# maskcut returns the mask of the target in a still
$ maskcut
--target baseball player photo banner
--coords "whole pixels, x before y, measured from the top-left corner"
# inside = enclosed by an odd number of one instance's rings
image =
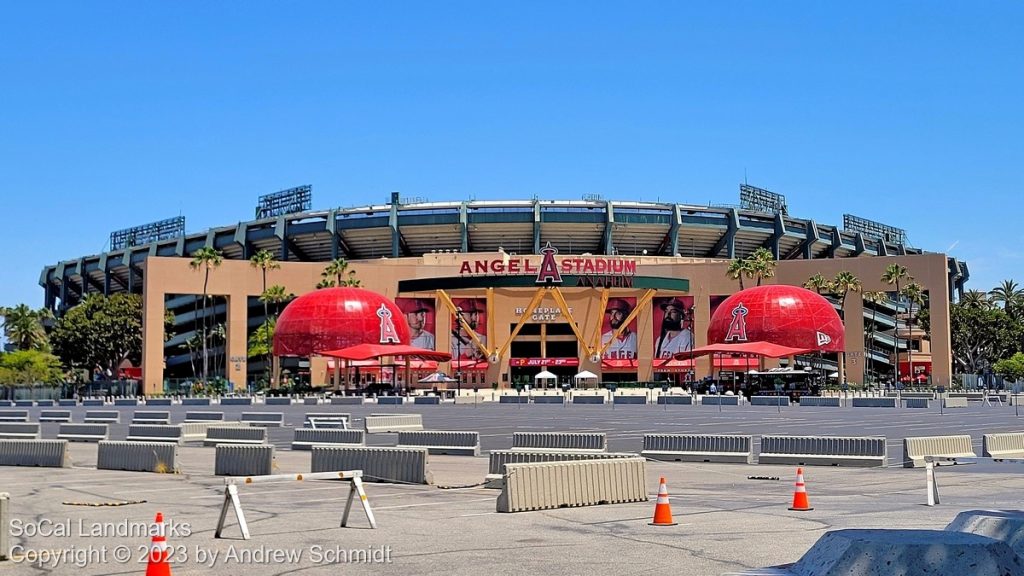
[[[482,298],[465,298],[463,299],[453,299],[453,303],[459,311],[471,331],[475,334],[481,345],[487,346],[487,333],[486,300]],[[459,322],[457,317],[453,315],[451,323],[452,328],[451,353],[453,358],[476,361],[486,361],[486,353],[478,347],[464,326]]]
[[[606,360],[635,360],[637,356],[637,319],[635,318],[615,336],[615,332],[621,327],[626,319],[636,307],[637,299],[633,296],[623,298],[610,298],[607,303],[603,319],[602,328],[601,345],[604,350],[602,358]]]
[[[404,314],[410,329],[410,345],[424,349],[436,350],[435,328],[436,308],[434,299],[398,297],[395,301],[399,308]]]
[[[676,354],[692,350],[694,341],[693,312],[693,296],[677,296],[675,297],[659,297],[653,298],[652,303],[654,338],[654,358],[670,359]]]

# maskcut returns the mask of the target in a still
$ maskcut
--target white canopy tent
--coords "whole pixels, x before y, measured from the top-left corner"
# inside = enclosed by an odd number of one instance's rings
[[[545,370],[535,375],[535,380],[539,382],[549,380],[557,380],[557,376],[549,371]]]
[[[574,376],[574,383],[578,386],[583,385],[584,387],[587,383],[592,382],[596,386],[599,379],[597,375],[587,370],[583,370]]]

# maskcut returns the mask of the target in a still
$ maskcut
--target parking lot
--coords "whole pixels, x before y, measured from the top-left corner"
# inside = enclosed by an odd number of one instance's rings
[[[714,433],[816,435],[884,435],[888,438],[890,467],[875,469],[813,467],[804,469],[813,512],[790,512],[795,467],[786,466],[648,462],[648,493],[655,496],[659,476],[666,476],[678,527],[648,527],[654,502],[507,514],[495,513],[497,491],[476,487],[487,471],[487,457],[430,456],[436,486],[366,484],[379,528],[372,531],[357,506],[346,529],[337,527],[349,488],[340,483],[314,481],[241,486],[241,498],[253,539],[242,541],[234,518],[229,518],[224,540],[212,538],[222,501],[223,480],[213,476],[213,449],[189,445],[179,449],[180,475],[95,470],[96,444],[71,444],[72,469],[0,468],[0,491],[11,492],[11,518],[23,525],[44,520],[72,525],[69,536],[14,536],[11,543],[25,552],[73,550],[109,554],[105,563],[88,562],[82,567],[31,565],[25,556],[0,564],[0,574],[143,574],[146,565],[112,558],[116,546],[129,546],[135,560],[149,547],[148,538],[92,537],[76,532],[92,523],[151,522],[156,511],[162,511],[169,522],[190,527],[167,537],[178,559],[173,574],[335,574],[339,568],[330,564],[339,551],[365,550],[368,562],[346,565],[341,571],[354,574],[575,574],[720,574],[794,562],[826,530],[841,528],[942,528],[961,510],[977,508],[1021,508],[1021,464],[988,462],[940,468],[941,505],[925,507],[924,471],[899,467],[901,440],[908,436],[971,434],[979,454],[981,434],[1024,430],[1012,407],[976,406],[960,410],[841,408],[718,406],[522,406],[487,403],[476,406],[252,406],[170,407],[173,422],[182,421],[185,411],[222,411],[229,420],[249,411],[284,412],[286,427],[269,429],[280,473],[308,472],[310,453],[289,451],[293,426],[300,426],[307,412],[350,412],[356,420],[370,413],[422,413],[426,429],[480,431],[482,450],[509,448],[514,430],[607,432],[610,451],[639,452],[644,433]],[[111,426],[111,439],[123,439],[132,410],[167,410],[167,407],[120,408],[123,423]],[[395,444],[395,434],[368,435],[368,445]],[[89,507],[74,504],[146,500],[125,506]],[[58,424],[43,424],[43,438],[54,438]],[[86,408],[75,407],[73,421],[81,421]],[[31,408],[31,420],[36,421],[40,408]]]

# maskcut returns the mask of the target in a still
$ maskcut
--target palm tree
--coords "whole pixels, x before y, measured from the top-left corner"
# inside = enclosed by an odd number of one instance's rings
[[[822,295],[826,293],[833,293],[833,286],[832,282],[824,277],[819,273],[817,273],[810,277],[803,285],[804,288],[816,291],[817,294]]]
[[[202,297],[203,305],[202,330],[202,379],[205,384],[208,378],[207,328],[206,327],[207,322],[206,313],[207,301],[208,281],[211,269],[219,267],[223,260],[222,254],[211,246],[205,246],[193,252],[190,267],[194,270],[198,270],[202,269],[204,272],[204,280]]]
[[[23,303],[13,307],[6,307],[0,308],[0,314],[3,318],[2,325],[6,339],[19,350],[25,351],[30,350],[47,350],[49,346],[47,334],[43,322],[47,320],[52,320],[53,316],[51,311],[45,308],[37,310],[33,310]]]
[[[325,268],[321,275],[329,283],[321,282],[317,287],[335,287],[350,286],[357,287],[361,284],[359,280],[355,278],[355,270],[348,270],[348,262],[344,259],[339,258],[332,261]]]
[[[756,279],[756,285],[760,286],[763,279],[774,277],[774,271],[776,266],[776,262],[774,256],[768,249],[761,247],[753,252],[747,260],[751,263],[751,271],[750,275]]]
[[[871,308],[871,320],[869,330],[865,367],[870,373],[870,364],[873,354],[874,338],[876,327],[877,309],[877,305],[885,300],[885,293],[880,291],[866,291],[862,293],[864,301],[874,304]]]
[[[250,258],[251,267],[260,269],[262,277],[262,289],[260,299],[263,303],[264,311],[264,323],[268,320],[269,315],[268,304],[268,300],[263,297],[267,292],[267,276],[269,270],[279,269],[280,265],[274,257],[273,253],[265,249],[261,249]],[[264,359],[269,380],[269,353]]]
[[[831,283],[833,289],[840,297],[840,313],[845,320],[845,305],[847,297],[850,292],[860,292],[862,285],[861,281],[849,271],[840,271]]]
[[[887,266],[880,280],[889,285],[895,286],[897,299],[899,299],[901,292],[900,282],[909,280],[913,280],[909,275],[905,266],[893,263]],[[894,355],[895,359],[894,366],[894,371],[896,382],[899,382],[899,374],[898,351],[899,342],[898,331],[898,312],[895,319],[896,327],[894,331]]]
[[[739,258],[730,262],[725,274],[731,279],[739,281],[740,286],[740,290],[744,290],[744,276],[748,277],[752,277],[752,268],[750,263],[747,259]]]
[[[960,302],[961,305],[967,308],[978,309],[989,309],[993,306],[992,301],[986,292],[972,289],[965,292]]]
[[[1004,310],[1008,315],[1015,316],[1024,301],[1024,292],[1014,280],[1004,280],[1001,284],[988,293],[991,302],[1002,304]]]
[[[913,348],[912,342],[914,319],[914,305],[917,304],[923,306],[925,301],[923,287],[916,282],[912,281],[903,288],[903,295],[907,298],[909,307],[907,323],[908,327],[908,363],[910,375],[913,383],[914,374],[913,369],[913,360],[912,356]]]

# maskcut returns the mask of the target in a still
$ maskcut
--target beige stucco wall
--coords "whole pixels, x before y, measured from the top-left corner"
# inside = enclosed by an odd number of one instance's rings
[[[930,293],[931,343],[933,383],[948,385],[950,378],[949,312],[946,257],[942,253],[906,256],[780,261],[769,283],[800,285],[817,272],[828,278],[846,269],[862,280],[864,290],[891,290],[880,279],[886,266],[897,261]],[[163,342],[162,333],[165,295],[202,293],[203,272],[190,269],[188,258],[150,257],[144,264],[144,332],[143,377],[146,392],[162,391],[163,371]],[[262,273],[245,261],[227,260],[210,274],[208,293],[228,298],[228,378],[238,384],[246,381],[247,299],[262,292]],[[706,345],[706,331],[710,318],[710,296],[731,294],[739,289],[738,283],[724,276],[728,261],[682,258],[638,257],[637,275],[688,279],[696,308],[696,345]],[[461,262],[497,256],[474,252],[470,254],[431,254],[416,258],[382,259],[349,262],[365,288],[395,299],[399,279],[457,276]],[[514,308],[527,306],[535,291],[531,289],[494,289],[488,313],[488,346],[506,341],[518,318]],[[863,306],[860,296],[849,296],[846,315],[847,379],[852,382],[863,382]],[[604,317],[600,307],[600,291],[592,288],[563,288],[563,293],[587,341]],[[315,289],[325,264],[284,262],[280,269],[269,272],[268,285],[282,285],[289,291],[299,295]],[[654,343],[651,307],[645,307],[638,316],[639,380],[650,380]],[[450,349],[450,318],[438,300],[435,332],[438,351]],[[485,382],[501,382],[501,374],[510,372],[508,354],[497,364],[490,365]],[[314,380],[328,378],[322,359],[312,362],[310,372]],[[612,289],[612,296],[641,297],[643,289]],[[581,368],[600,374],[601,370],[584,355],[581,346]],[[452,297],[487,297],[487,290],[460,291]],[[709,360],[698,360],[697,377],[708,374]],[[541,306],[557,306],[552,298],[547,298]],[[415,295],[434,299],[434,292]],[[537,264],[541,257],[531,257]]]

